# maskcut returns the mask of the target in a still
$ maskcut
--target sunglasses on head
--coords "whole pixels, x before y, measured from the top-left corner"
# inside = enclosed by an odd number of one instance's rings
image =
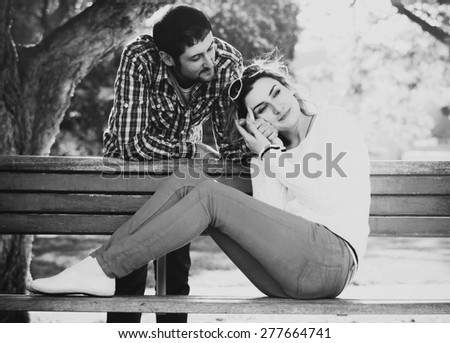
[[[232,101],[236,101],[239,97],[241,93],[243,86],[243,79],[249,79],[254,77],[264,71],[260,66],[254,64],[246,67],[243,71],[240,77],[231,82],[228,92],[229,97]]]

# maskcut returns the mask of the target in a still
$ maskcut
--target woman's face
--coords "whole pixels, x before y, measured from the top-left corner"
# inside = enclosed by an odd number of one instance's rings
[[[254,82],[252,90],[246,95],[245,100],[246,106],[251,108],[256,118],[262,118],[271,124],[280,132],[289,132],[296,129],[301,113],[298,101],[292,92],[292,91],[273,78],[267,77],[263,77]]]

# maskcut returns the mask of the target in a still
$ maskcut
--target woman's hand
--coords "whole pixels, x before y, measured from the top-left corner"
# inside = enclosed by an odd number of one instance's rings
[[[259,118],[254,121],[254,124],[256,127],[263,135],[265,137],[271,142],[276,138],[278,137],[278,130],[268,122],[261,118]]]
[[[236,125],[238,130],[243,137],[249,149],[254,153],[258,154],[264,149],[272,142],[267,138],[260,132],[255,124],[255,120],[253,112],[250,108],[247,108],[248,112],[247,116],[245,120],[245,123],[241,120],[240,122],[236,121]],[[245,124],[246,129],[241,125]]]
[[[261,118],[259,118],[255,120],[254,124],[257,128],[263,135],[265,137],[271,142],[269,143],[276,145],[283,146],[283,142],[282,141],[278,136],[278,131],[272,124]]]

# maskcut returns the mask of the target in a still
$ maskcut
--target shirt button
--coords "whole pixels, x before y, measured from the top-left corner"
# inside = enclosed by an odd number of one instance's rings
[[[129,106],[128,102],[127,104],[126,102],[123,106],[126,108],[130,107]]]

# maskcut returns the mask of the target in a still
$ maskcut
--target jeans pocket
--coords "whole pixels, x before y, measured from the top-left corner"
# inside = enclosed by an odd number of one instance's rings
[[[323,264],[313,261],[309,261],[301,273],[298,280],[297,297],[301,299],[307,299],[330,298],[336,297],[342,289],[345,278],[343,275],[342,265]]]

